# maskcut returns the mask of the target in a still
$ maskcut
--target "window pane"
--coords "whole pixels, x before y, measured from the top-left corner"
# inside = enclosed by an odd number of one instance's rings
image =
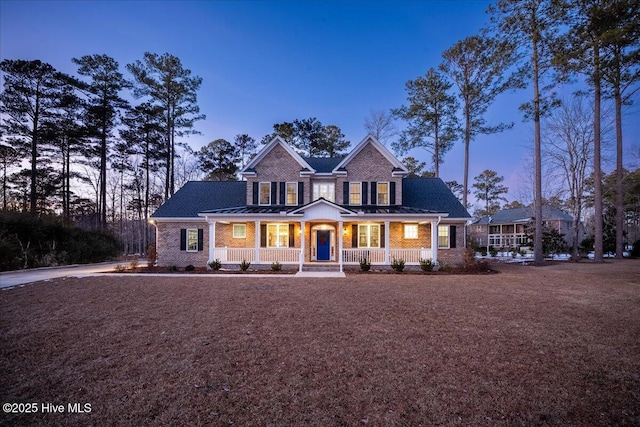
[[[368,237],[369,229],[367,225],[359,225],[358,228],[358,243],[359,241],[358,247],[362,247],[364,248],[369,247],[368,242]]]
[[[187,250],[190,251],[197,251],[198,249],[198,233],[197,229],[191,229],[187,230]]]
[[[404,227],[404,238],[407,239],[417,239],[418,237],[418,225],[416,224],[405,224]]]
[[[288,232],[289,228],[288,224],[268,224],[267,229],[267,247],[288,247],[289,242],[288,237],[289,233]]]
[[[259,204],[263,205],[267,205],[270,204],[270,194],[271,184],[269,183],[260,183],[260,191]]]
[[[379,247],[380,246],[379,237],[380,229],[379,225],[370,225],[370,247],[375,248]]]
[[[244,224],[234,224],[233,227],[233,238],[245,238],[246,236],[246,225]]]
[[[361,203],[361,183],[350,183],[350,187],[349,202],[350,205],[360,205]]]
[[[449,246],[449,226],[438,226],[438,247],[441,248],[448,248]]]
[[[296,205],[297,203],[297,190],[298,186],[297,182],[286,183],[286,204],[289,205]]]
[[[389,200],[388,195],[388,187],[389,187],[388,183],[378,183],[377,188],[377,204],[382,205],[387,205]]]
[[[318,199],[321,197],[328,201],[335,202],[335,187],[333,183],[314,183],[313,188],[314,200]]]

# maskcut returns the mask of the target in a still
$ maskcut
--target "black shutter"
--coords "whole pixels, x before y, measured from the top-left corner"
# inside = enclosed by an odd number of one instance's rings
[[[198,229],[198,241],[197,243],[198,251],[203,251],[203,229]]]
[[[186,238],[187,230],[185,229],[181,229],[180,232],[180,250],[186,250]]]
[[[253,196],[252,194],[253,203],[254,205],[258,205],[259,197],[259,186],[258,182],[253,182]]]
[[[396,203],[396,182],[392,181],[390,183],[390,196],[389,201],[390,199],[390,205],[395,205]]]
[[[267,246],[267,225],[265,224],[261,224],[260,227],[260,247],[264,247],[263,248]]]
[[[377,182],[371,182],[371,202],[369,202],[373,205],[377,205]]]
[[[290,225],[289,223],[289,248],[291,248],[295,247],[295,225],[291,223]]]
[[[349,182],[345,181],[343,184],[343,204],[345,205],[349,205]]]
[[[449,247],[452,248],[456,248],[456,227],[455,225],[451,225],[450,228],[450,243]]]
[[[362,201],[362,205],[367,205],[368,203],[368,182],[362,182],[361,187],[361,193]]]
[[[381,225],[380,226],[380,246],[381,248],[385,248],[385,225],[383,224]]]
[[[272,205],[276,205],[277,203],[277,182],[271,182],[271,203]]]
[[[304,203],[304,182],[298,182],[298,205],[303,205]]]
[[[285,182],[281,182],[279,183],[280,191],[280,203],[281,205],[285,205],[286,203],[286,184]]]
[[[356,224],[352,224],[352,246],[353,248],[357,248],[358,246],[358,225]]]

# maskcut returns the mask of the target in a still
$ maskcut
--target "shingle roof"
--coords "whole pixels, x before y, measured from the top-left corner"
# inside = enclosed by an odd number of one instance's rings
[[[277,213],[299,208],[288,206],[246,206],[246,181],[190,181],[154,212],[151,218],[182,218],[197,217],[199,213],[216,211],[216,213],[244,213],[248,214],[257,213]],[[466,210],[440,178],[404,178],[403,183],[403,206],[359,206],[356,210],[371,213],[387,214],[448,213],[450,218],[469,218],[470,216]]]
[[[402,200],[404,206],[422,209],[435,212],[449,213],[449,218],[469,218],[471,217],[467,211],[443,181],[439,178],[405,178],[402,182]]]
[[[534,210],[533,206],[526,206],[526,207],[507,209],[503,209],[497,212],[492,217],[482,217],[475,222],[475,224],[485,224],[489,223],[496,224],[500,224],[518,222],[526,222],[534,217]],[[557,220],[572,221],[573,217],[566,212],[558,208],[552,206],[542,205],[542,220]]]
[[[328,173],[332,172],[335,167],[344,159],[344,156],[340,157],[302,157],[306,162],[319,173]]]
[[[151,215],[151,218],[181,218],[196,217],[199,212],[215,209],[236,207],[246,205],[246,181],[189,181]]]

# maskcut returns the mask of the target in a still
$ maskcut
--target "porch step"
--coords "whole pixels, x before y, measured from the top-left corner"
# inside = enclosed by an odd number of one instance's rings
[[[340,270],[339,264],[335,263],[327,264],[317,264],[314,263],[310,264],[304,264],[302,271],[305,272],[339,272]]]

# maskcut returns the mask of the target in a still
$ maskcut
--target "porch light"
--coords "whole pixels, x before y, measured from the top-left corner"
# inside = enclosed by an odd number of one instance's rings
[[[346,236],[348,235],[348,229],[349,228],[345,227],[343,229],[343,235]]]

